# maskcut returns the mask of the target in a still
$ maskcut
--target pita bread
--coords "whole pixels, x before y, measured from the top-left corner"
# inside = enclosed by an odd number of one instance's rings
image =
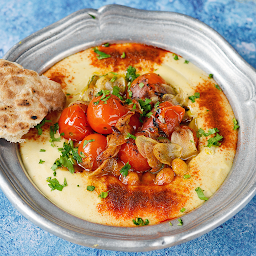
[[[0,138],[4,138],[11,142],[23,142],[22,136],[27,133],[29,129],[40,123],[49,111],[60,110],[64,108],[66,98],[59,83],[50,80],[46,77],[38,75],[35,71],[24,69],[21,65],[5,60],[0,60]]]

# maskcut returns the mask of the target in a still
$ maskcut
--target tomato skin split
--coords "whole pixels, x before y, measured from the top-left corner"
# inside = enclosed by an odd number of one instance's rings
[[[84,137],[92,133],[94,133],[93,132],[87,120],[86,114],[85,111],[86,108],[81,108],[80,105],[74,104],[64,109],[62,113],[58,122],[59,126],[59,132],[65,139],[69,139],[75,141],[79,141],[83,140]]]
[[[87,114],[88,121],[93,130],[99,133],[104,134],[108,134],[112,133],[112,126],[115,126],[119,118],[126,114],[128,110],[122,103],[117,96],[113,95],[106,95],[111,97],[109,97],[106,101],[101,100],[102,96],[99,96],[92,99],[88,107]]]

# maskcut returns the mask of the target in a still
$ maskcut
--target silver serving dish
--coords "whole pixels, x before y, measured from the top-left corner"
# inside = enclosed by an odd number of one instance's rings
[[[116,5],[107,5],[98,10],[88,9],[81,10],[29,36],[13,47],[3,58],[17,62],[25,67],[41,73],[63,58],[86,48],[108,42],[136,42],[151,45],[169,50],[182,56],[208,73],[213,73],[216,81],[220,84],[228,99],[240,124],[238,147],[233,167],[225,182],[212,198],[197,209],[183,217],[184,226],[177,226],[178,221],[174,219],[172,227],[168,222],[157,225],[135,228],[125,228],[106,226],[92,223],[82,220],[63,211],[46,199],[34,186],[24,172],[17,145],[0,140],[0,186],[2,190],[15,207],[27,218],[40,227],[64,239],[81,245],[103,249],[125,251],[144,251],[160,249],[172,246],[194,239],[215,228],[233,216],[246,205],[255,194],[256,190],[255,151],[256,140],[255,131],[256,123],[255,114],[256,74],[254,69],[242,59],[232,47],[215,31],[203,23],[193,18],[176,13],[144,11]],[[89,14],[96,16],[94,20]]]

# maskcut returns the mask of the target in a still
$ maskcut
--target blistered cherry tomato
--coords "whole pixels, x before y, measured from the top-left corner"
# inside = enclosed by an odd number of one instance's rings
[[[119,118],[126,114],[129,110],[124,106],[122,104],[118,97],[114,95],[108,95],[104,98],[108,100],[101,100],[102,96],[99,96],[92,99],[88,107],[87,114],[88,121],[93,130],[99,133],[104,134],[108,134],[112,133],[112,126],[115,126]]]
[[[142,75],[137,78],[132,82],[130,90],[131,90],[132,94],[132,98],[136,99],[140,99],[144,100],[145,98],[149,98],[157,96],[161,96],[167,93],[166,88],[160,85],[165,84],[166,84],[165,80],[160,76],[158,74],[152,73],[148,73],[143,75]]]
[[[120,150],[119,153],[119,159],[125,163],[129,162],[129,163],[134,170],[139,173],[144,172],[150,169],[150,167],[148,164],[147,159],[142,156],[139,152],[135,143],[135,140],[131,139],[129,139],[126,143],[122,145]]]
[[[98,168],[100,164],[97,160],[101,153],[105,150],[107,145],[107,141],[106,137],[100,134],[93,134],[86,136],[80,144],[78,148],[78,152],[81,157],[82,155],[84,159],[87,159],[85,158],[90,157],[93,162],[93,164],[91,170],[94,170]],[[86,165],[83,167],[87,167]]]
[[[92,133],[93,132],[89,124],[88,123],[85,111],[86,108],[81,108],[81,106],[76,104],[65,108],[62,112],[62,113],[58,122],[59,126],[59,133],[65,135],[62,135],[64,138],[69,139],[76,141],[80,141],[86,136]]]
[[[132,116],[131,116],[130,120],[129,125],[132,126],[133,130],[136,132],[141,125],[142,127],[142,123],[140,121],[140,114],[138,113],[136,113]]]

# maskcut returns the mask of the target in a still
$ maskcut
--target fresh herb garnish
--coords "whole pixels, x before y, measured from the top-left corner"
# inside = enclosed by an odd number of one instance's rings
[[[220,90],[221,92],[222,90],[218,84],[215,84],[216,89]]]
[[[111,45],[108,43],[106,43],[101,46],[105,47],[109,47]]]
[[[125,177],[128,175],[128,172],[131,167],[131,166],[128,161],[120,170],[121,175]]]
[[[39,153],[40,152],[46,152],[46,150],[44,149],[40,149]]]
[[[87,14],[90,16],[92,17],[90,18],[96,19],[96,17],[91,14]]]
[[[176,225],[181,226],[183,225],[183,221],[180,219],[178,219],[179,223]]]
[[[184,63],[187,64],[190,62],[187,60],[185,60]]]
[[[80,185],[77,185],[77,187],[80,187]]]
[[[99,60],[104,59],[111,57],[111,55],[107,54],[104,52],[98,50],[98,48],[94,48],[94,51],[97,55],[97,57]]]
[[[197,98],[200,98],[200,93],[198,92],[194,92],[196,93],[192,96],[188,97],[192,102],[193,104]]]
[[[207,201],[209,198],[204,195],[203,190],[199,187],[198,186],[195,190],[199,198],[199,199]]]
[[[126,78],[127,81],[132,82],[140,75],[138,74],[136,74],[136,68],[135,68],[131,66],[130,65],[127,69],[125,78]]]
[[[138,101],[143,111],[142,117],[143,116],[145,116],[151,111],[152,107],[150,103],[151,101],[151,99],[146,98],[144,101],[140,99]]]
[[[142,88],[144,87],[144,83],[140,82],[142,83],[139,83],[139,87]]]
[[[160,103],[161,102],[157,101],[154,106],[155,110],[156,109],[159,107]]]
[[[180,211],[181,213],[182,211],[182,213],[186,211],[185,207],[184,209],[183,207]]]
[[[42,135],[42,127],[45,123],[49,122],[53,122],[50,120],[48,120],[44,118],[41,122],[42,123],[37,124],[35,127],[37,129],[38,133],[38,135]]]
[[[145,221],[141,218],[140,217],[136,217],[136,218],[132,220],[135,225],[140,226],[144,226],[149,224],[149,220],[147,219],[145,219]]]
[[[170,221],[169,224],[170,226],[174,226],[173,225]]]
[[[234,130],[238,129],[240,126],[239,127],[238,122],[234,117],[233,119],[233,125],[234,123],[233,130]]]
[[[89,191],[94,191],[95,190],[95,186],[89,185],[87,187],[88,192]]]
[[[100,198],[105,199],[108,195],[108,191],[104,192],[101,192],[99,195]]]
[[[219,146],[222,144],[218,141],[221,141],[223,139],[223,135],[222,137],[221,135],[217,133],[215,136],[216,137],[213,137],[207,140],[208,142],[207,147],[209,147],[209,148],[214,145],[215,146]]]
[[[213,78],[213,74],[209,74],[209,78]]]
[[[185,179],[188,179],[192,177],[190,176],[192,175],[186,174],[182,177]]]
[[[127,133],[126,138],[129,139],[130,139],[130,138],[135,140],[136,138],[136,136],[129,133]]]
[[[123,52],[121,56],[121,57],[123,60],[126,56],[125,52]]]
[[[95,139],[91,139],[89,140],[84,140],[83,146],[84,148],[87,144],[95,141]]]
[[[113,76],[110,81],[111,83],[112,81],[112,83],[116,81],[117,77],[118,76]]]
[[[41,159],[39,160],[39,164],[43,164],[45,161]]]
[[[178,56],[179,55],[173,54],[174,56],[174,60],[178,60],[179,59]]]
[[[123,98],[120,94],[120,88],[118,86],[114,86],[113,89],[113,90],[112,94],[116,96],[121,100],[123,100]]]
[[[66,179],[67,178],[64,178],[64,182],[62,186],[56,178],[52,179],[53,178],[49,177],[45,180],[50,183],[48,185],[51,189],[51,191],[56,190],[56,189],[60,191],[62,191],[62,189],[68,185]]]
[[[54,142],[59,142],[61,139],[61,137],[55,138],[55,135],[59,128],[59,127],[58,123],[56,123],[52,126],[50,126],[50,139],[49,141],[51,142],[51,146],[53,147],[55,146]]]
[[[216,133],[220,131],[216,128],[212,128],[208,130],[208,133],[206,133],[203,129],[199,128],[197,132],[197,136],[198,138],[203,136],[207,137],[208,136]]]

